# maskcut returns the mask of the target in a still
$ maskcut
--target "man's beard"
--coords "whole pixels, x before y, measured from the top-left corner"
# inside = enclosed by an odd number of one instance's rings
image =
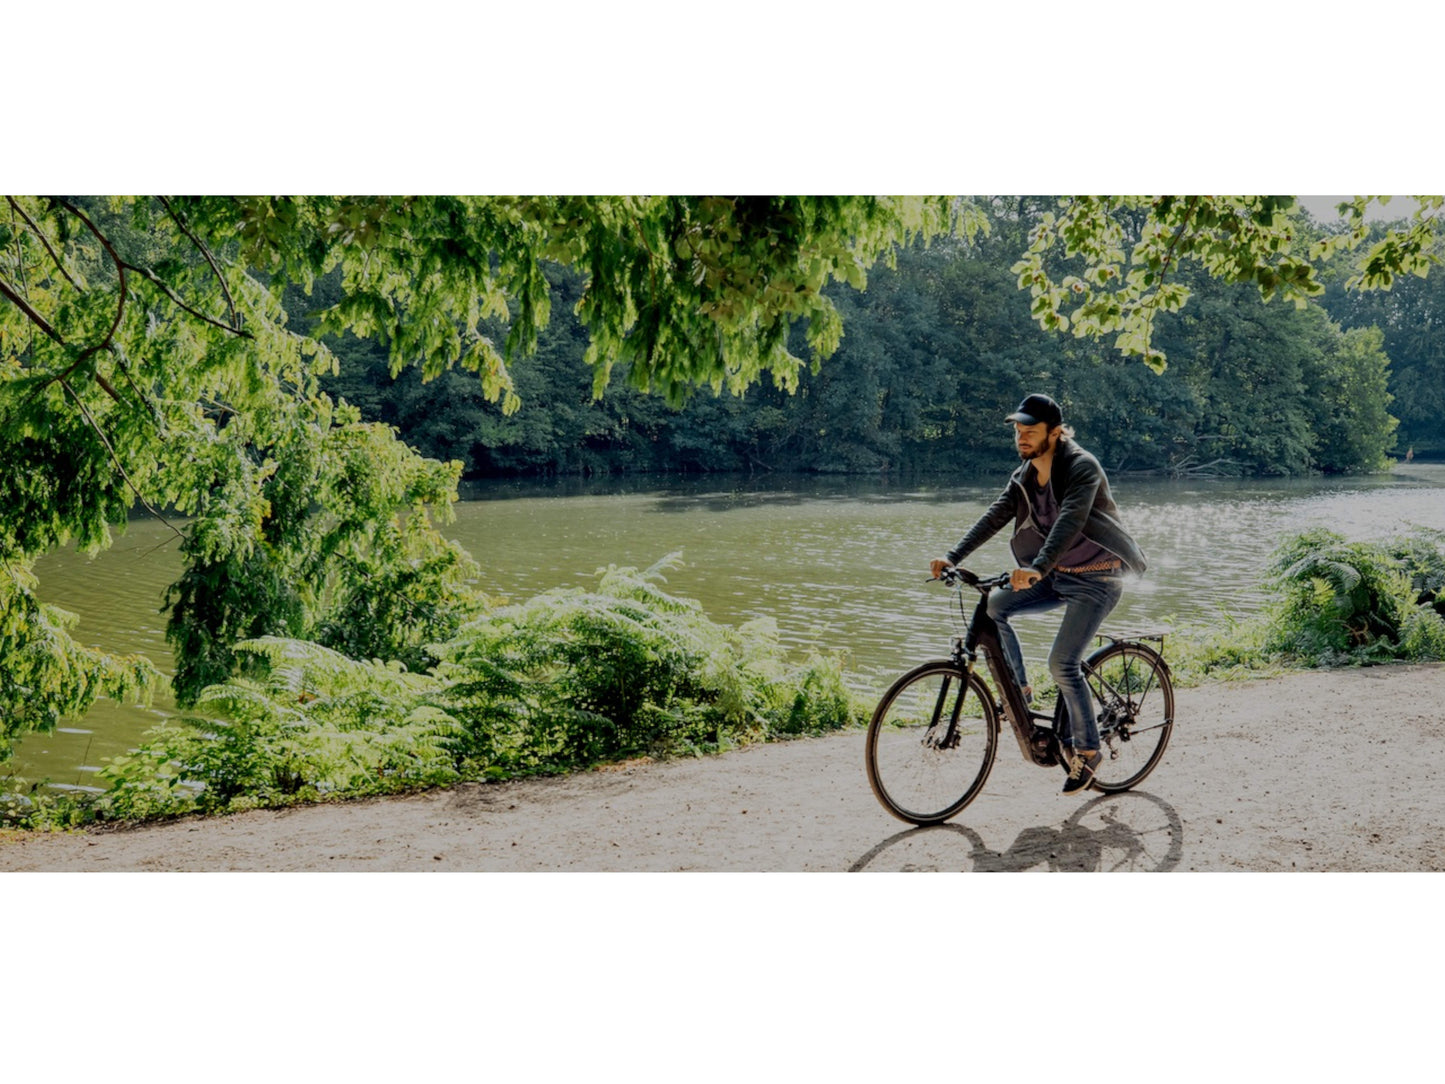
[[[1033,451],[1026,453],[1021,450],[1016,448],[1021,459],[1026,462],[1037,458],[1048,453],[1057,444],[1057,437],[1046,436],[1041,444],[1034,449]]]

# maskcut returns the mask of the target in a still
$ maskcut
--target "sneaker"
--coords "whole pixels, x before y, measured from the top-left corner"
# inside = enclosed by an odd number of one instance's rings
[[[1069,762],[1070,768],[1068,778],[1062,790],[1065,795],[1086,789],[1091,785],[1095,773],[1102,761],[1102,752],[1093,751],[1080,754],[1074,753]]]

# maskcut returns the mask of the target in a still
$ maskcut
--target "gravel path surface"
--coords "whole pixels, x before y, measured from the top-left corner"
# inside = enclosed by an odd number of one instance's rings
[[[1176,730],[1163,762],[1135,794],[1062,796],[1062,773],[1024,764],[1009,734],[1003,734],[996,766],[982,795],[947,826],[916,830],[891,818],[875,801],[863,773],[861,732],[755,747],[717,757],[622,766],[564,778],[464,786],[414,796],[191,820],[146,828],[43,835],[0,834],[0,871],[867,871],[936,870],[1424,871],[1445,869],[1445,665],[1420,665],[1318,672],[1179,691]]]

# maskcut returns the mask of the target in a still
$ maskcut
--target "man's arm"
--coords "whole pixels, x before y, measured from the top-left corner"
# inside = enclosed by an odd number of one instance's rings
[[[1015,500],[1011,482],[984,514],[969,530],[954,548],[942,558],[931,561],[932,574],[936,579],[944,568],[954,565],[980,546],[1015,518]]]

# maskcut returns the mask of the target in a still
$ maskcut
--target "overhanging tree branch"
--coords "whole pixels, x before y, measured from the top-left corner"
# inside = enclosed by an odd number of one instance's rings
[[[231,315],[231,330],[246,337],[252,337],[243,332],[228,285],[215,260],[206,245],[192,233],[166,197],[160,195],[158,198],[167,212],[182,232],[198,249],[209,264],[219,283]]]
[[[64,338],[42,317],[8,284],[0,279],[0,293],[13,303],[38,327],[46,333],[48,337],[62,346],[66,345]],[[38,385],[28,398],[33,399],[51,383],[59,380],[64,384],[65,378],[77,368],[92,351],[88,351],[76,360],[65,373],[54,376]],[[118,404],[123,404],[119,394],[103,375],[97,372],[95,378],[97,385]]]
[[[81,210],[65,200],[57,198],[55,202],[80,219],[102,245],[116,267],[119,281],[119,295],[116,314],[108,331],[101,341],[88,347],[79,354],[76,360],[63,376],[67,377],[92,356],[102,350],[110,348],[113,339],[120,326],[128,299],[128,287],[125,272],[126,266],[110,242]]]
[[[1170,241],[1162,260],[1163,267],[1169,267],[1174,251],[1184,234],[1201,197],[1197,196],[1190,197],[1179,225]]]
[[[82,211],[63,199],[55,198],[54,202],[79,218],[100,242],[116,266],[119,279],[120,295],[114,320],[105,337],[99,342],[80,352],[72,363],[64,372],[56,374],[36,386],[29,398],[33,399],[57,380],[72,393],[65,381],[91,357],[100,351],[112,349],[112,341],[120,326],[128,298],[128,291],[125,274],[125,265],[108,240]],[[44,328],[57,343],[66,346],[64,338],[9,290],[5,290],[6,295],[17,302],[37,326]],[[97,371],[94,375],[95,383],[119,405],[125,405],[120,395],[105,377]]]
[[[26,317],[49,337],[56,342],[64,346],[64,339],[44,318],[39,315],[17,291],[0,278],[0,293],[17,306]]]
[[[1151,297],[1143,306],[1145,313],[1145,342],[1152,342],[1153,330],[1153,321],[1160,303],[1160,293],[1166,277],[1172,268],[1175,250],[1184,236],[1201,198],[1197,195],[1189,198],[1180,222],[1171,239],[1161,259],[1159,281]]]
[[[179,538],[185,539],[179,530],[151,505],[130,477],[109,439],[81,398],[70,386],[64,376],[56,378],[64,391],[72,398],[88,424],[97,435],[106,449],[115,468],[140,503],[165,526]],[[112,388],[111,395],[115,394]]]
[[[116,365],[139,400],[147,409],[156,425],[161,440],[167,439],[165,422],[159,409],[136,383],[123,349],[117,347],[112,352]],[[100,374],[96,374],[98,382],[103,379]]]
[[[79,286],[71,276],[44,233],[12,196],[7,195],[6,199],[14,211],[20,215],[48,252],[60,272],[70,284],[74,288],[78,290]]]
[[[149,269],[125,261],[123,266],[127,269],[135,272],[143,278],[157,287],[174,304],[190,315],[212,326],[247,339],[255,338],[250,332],[223,323],[212,318],[186,304],[169,286]]]

